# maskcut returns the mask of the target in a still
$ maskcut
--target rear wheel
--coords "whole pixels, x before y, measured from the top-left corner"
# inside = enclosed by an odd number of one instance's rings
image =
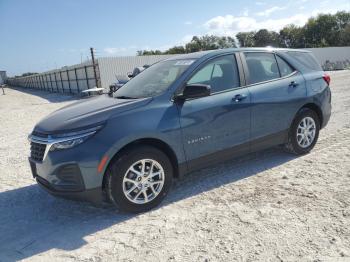
[[[290,128],[288,138],[288,142],[285,146],[287,151],[298,155],[303,154],[310,152],[317,142],[320,128],[320,123],[318,115],[312,110],[307,108],[303,108],[303,109],[299,111],[292,124]]]
[[[130,212],[142,212],[153,208],[161,202],[169,191],[172,181],[173,173],[173,169],[170,161],[166,155],[161,151],[153,147],[140,145],[140,147],[135,147],[123,153],[121,157],[112,162],[107,172],[107,193],[112,202],[121,209]]]

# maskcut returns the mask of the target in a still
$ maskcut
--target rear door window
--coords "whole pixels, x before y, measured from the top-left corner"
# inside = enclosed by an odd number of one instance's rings
[[[250,53],[244,53],[246,60],[249,72],[249,84],[253,84],[257,83],[271,80],[276,79],[280,77],[280,75],[276,59],[274,54],[270,53],[264,53],[252,52]]]

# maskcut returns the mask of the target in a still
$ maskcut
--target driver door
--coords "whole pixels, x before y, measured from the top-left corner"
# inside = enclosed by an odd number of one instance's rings
[[[210,96],[186,100],[182,103],[177,105],[179,112],[185,153],[187,158],[190,170],[199,168],[208,164],[226,159],[236,154],[244,153],[249,151],[250,127],[250,94],[247,88],[241,88],[239,74],[235,56],[232,54],[216,58],[206,63],[187,81],[187,85],[194,84],[205,84],[211,86],[211,92]]]

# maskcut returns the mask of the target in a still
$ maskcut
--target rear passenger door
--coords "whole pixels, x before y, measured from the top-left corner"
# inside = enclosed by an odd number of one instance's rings
[[[251,131],[251,137],[252,141],[257,143],[252,143],[252,150],[257,149],[277,144],[283,143],[287,133],[290,124],[296,111],[301,107],[306,95],[305,81],[301,73],[298,72],[281,57],[271,52],[244,52],[243,58],[246,76],[251,97],[252,110]]]

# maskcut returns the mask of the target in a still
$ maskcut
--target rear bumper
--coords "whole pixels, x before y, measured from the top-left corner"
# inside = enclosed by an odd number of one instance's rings
[[[321,129],[325,127],[328,123],[330,119],[331,115],[331,112],[330,111],[328,112],[327,113],[323,115],[323,120],[322,124]]]
[[[327,125],[329,121],[331,116],[332,106],[331,101],[332,103],[332,96],[330,88],[328,87],[326,90],[326,95],[323,101],[322,111],[323,117],[323,119],[321,129],[325,127]]]

